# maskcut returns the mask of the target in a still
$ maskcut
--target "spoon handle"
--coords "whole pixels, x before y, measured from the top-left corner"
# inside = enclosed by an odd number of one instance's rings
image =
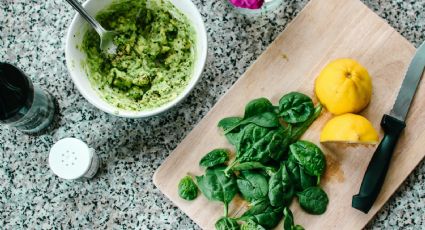
[[[99,35],[102,35],[105,31],[105,30],[93,17],[89,15],[87,11],[83,8],[81,4],[80,4],[75,0],[66,0],[70,5],[74,7],[87,22],[89,22]]]

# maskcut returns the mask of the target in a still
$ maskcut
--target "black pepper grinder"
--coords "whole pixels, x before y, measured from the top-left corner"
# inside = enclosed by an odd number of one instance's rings
[[[38,87],[33,85],[30,79],[19,69],[13,65],[6,63],[0,62],[0,124],[16,128],[25,133],[37,133],[48,127],[52,122],[55,112],[55,106],[53,97],[49,94]]]

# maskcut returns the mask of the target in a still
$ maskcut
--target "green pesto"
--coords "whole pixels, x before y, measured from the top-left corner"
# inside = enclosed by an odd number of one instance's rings
[[[118,108],[126,110],[141,111],[156,108],[173,100],[187,87],[192,75],[195,56],[195,32],[187,17],[166,0],[122,0],[114,2],[110,7],[96,14],[96,19],[108,30],[116,31],[120,35],[115,38],[115,42],[118,46],[117,55],[107,55],[101,52],[99,47],[100,41],[99,36],[92,28],[84,35],[82,49],[88,55],[84,65],[92,85],[106,101]]]

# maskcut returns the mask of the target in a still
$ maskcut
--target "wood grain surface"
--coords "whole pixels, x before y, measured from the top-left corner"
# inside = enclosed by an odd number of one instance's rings
[[[155,173],[154,182],[159,189],[203,229],[213,229],[215,221],[223,214],[223,204],[216,202],[211,202],[201,195],[195,201],[189,202],[178,197],[177,186],[180,179],[187,174],[200,175],[204,172],[197,164],[204,154],[217,147],[225,147],[233,150],[217,127],[218,120],[228,116],[242,116],[245,104],[252,99],[260,97],[268,97],[275,105],[283,94],[293,91],[299,91],[314,97],[313,87],[315,79],[321,69],[332,59],[347,57],[356,59],[369,70],[373,81],[373,94],[371,104],[361,114],[368,118],[379,131],[381,139],[383,134],[379,124],[383,114],[389,112],[395,100],[407,67],[416,50],[409,42],[358,0],[312,0],[287,27],[258,59],[218,102],[205,117],[170,155]],[[407,126],[398,144],[383,188],[375,204],[367,215],[351,207],[352,196],[357,194],[366,168],[376,146],[333,144],[322,144],[321,148],[325,152],[327,160],[327,171],[321,183],[329,196],[330,202],[326,213],[319,216],[309,215],[300,209],[296,200],[291,207],[294,213],[296,223],[302,225],[307,229],[360,229],[366,225],[406,178],[425,155],[422,145],[425,141],[425,124],[422,120],[425,116],[425,90],[423,82],[419,88],[407,120]],[[302,138],[319,144],[319,133],[325,122],[332,117],[325,111]],[[230,215],[240,216],[247,208],[247,204],[239,196],[230,204]]]

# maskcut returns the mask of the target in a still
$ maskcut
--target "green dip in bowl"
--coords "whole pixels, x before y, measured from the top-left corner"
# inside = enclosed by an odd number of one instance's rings
[[[102,98],[110,104],[120,109],[132,111],[139,111],[150,110],[161,106],[171,101],[181,94],[188,84],[193,73],[195,58],[195,31],[187,17],[166,0],[125,0],[114,2],[108,7],[97,14],[96,18],[105,29],[117,32],[120,35],[115,38],[115,42],[118,46],[116,55],[107,55],[101,52],[99,45],[100,39],[97,33],[92,29],[88,30],[84,35],[81,49],[86,53],[87,57],[83,64],[91,84],[97,91]]]

